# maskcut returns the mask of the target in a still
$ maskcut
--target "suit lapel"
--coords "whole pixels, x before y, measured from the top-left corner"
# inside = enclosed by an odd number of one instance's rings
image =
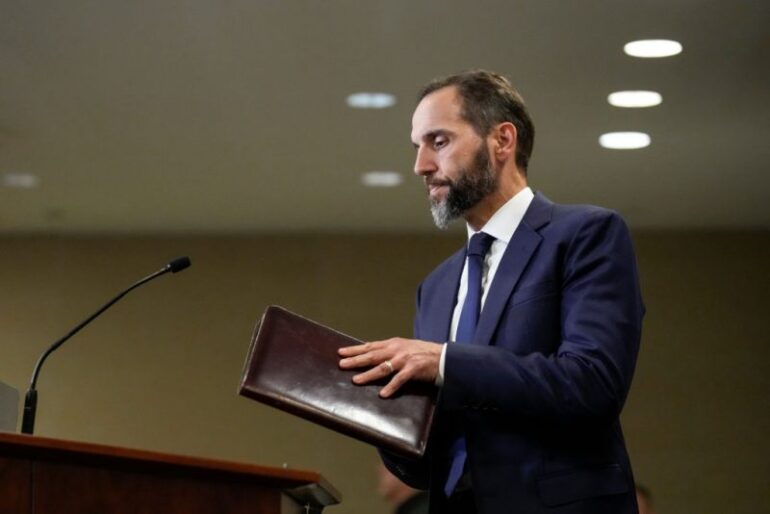
[[[464,247],[452,256],[447,264],[447,269],[444,276],[438,283],[434,298],[431,299],[431,315],[428,321],[428,326],[424,327],[425,333],[422,337],[430,341],[449,341],[451,321],[456,301],[461,276],[465,261],[466,251]]]
[[[542,236],[536,231],[550,221],[553,203],[537,192],[521,222],[515,231],[503,255],[481,312],[474,340],[475,344],[489,344],[508,300],[528,263],[542,241]]]

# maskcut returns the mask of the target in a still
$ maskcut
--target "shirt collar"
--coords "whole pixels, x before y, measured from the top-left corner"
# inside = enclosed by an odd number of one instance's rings
[[[499,208],[480,230],[507,244],[524,216],[534,196],[531,188],[525,187]],[[470,239],[476,232],[467,224],[468,238]]]

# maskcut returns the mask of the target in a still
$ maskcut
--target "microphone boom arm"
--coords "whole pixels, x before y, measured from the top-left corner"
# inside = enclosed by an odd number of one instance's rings
[[[79,324],[63,337],[55,342],[41,355],[36,364],[30,382],[30,387],[26,394],[22,422],[21,432],[27,434],[33,434],[37,402],[36,384],[40,370],[47,357],[57,349],[65,342],[127,294],[138,287],[166,273],[171,272],[175,273],[184,269],[190,265],[190,260],[186,256],[174,260],[159,270],[135,283],[120,293],[85,320]]]

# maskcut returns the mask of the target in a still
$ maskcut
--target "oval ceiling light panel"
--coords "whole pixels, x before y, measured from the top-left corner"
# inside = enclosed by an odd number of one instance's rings
[[[369,187],[394,187],[400,185],[402,182],[402,177],[398,172],[392,171],[371,171],[363,174],[361,180],[363,184]]]
[[[349,107],[363,109],[383,109],[395,105],[396,99],[394,95],[380,92],[361,92],[352,94],[347,97],[346,102]]]
[[[652,91],[645,91],[639,90],[637,91],[620,91],[611,93],[608,97],[608,101],[612,106],[627,108],[639,108],[650,107],[658,105],[662,102],[662,97],[659,93]]]
[[[610,149],[638,149],[646,147],[650,145],[651,139],[648,134],[641,132],[612,132],[600,135],[599,142],[602,147]]]
[[[624,52],[628,55],[641,58],[661,58],[676,55],[682,52],[682,45],[678,42],[673,40],[657,39],[639,40],[630,42],[624,45]]]
[[[29,173],[10,172],[3,174],[0,178],[0,182],[4,187],[20,189],[33,189],[39,186],[40,180],[38,176]]]

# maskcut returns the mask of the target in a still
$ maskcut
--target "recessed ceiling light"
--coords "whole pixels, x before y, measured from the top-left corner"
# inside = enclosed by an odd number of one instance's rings
[[[633,91],[620,91],[611,93],[608,97],[608,102],[614,106],[628,108],[636,108],[649,107],[659,105],[662,101],[662,97],[659,93],[652,91],[641,91],[643,90]]]
[[[12,172],[8,172],[1,175],[1,182],[4,187],[22,189],[32,189],[38,187],[40,180],[37,176],[29,173]]]
[[[599,140],[600,146],[610,149],[637,149],[646,147],[650,145],[651,139],[648,134],[641,132],[613,132],[609,133],[606,133],[600,136]]]
[[[371,187],[394,187],[400,185],[402,182],[402,177],[398,172],[392,171],[371,171],[363,174],[362,173],[361,180],[364,185]]]
[[[393,106],[396,102],[395,96],[391,94],[378,92],[360,92],[349,95],[346,100],[348,106],[353,108],[370,109],[381,109]]]
[[[682,45],[677,41],[661,39],[652,39],[648,40],[638,40],[627,43],[624,47],[624,52],[631,56],[643,58],[656,58],[667,57],[679,54],[682,50]]]

